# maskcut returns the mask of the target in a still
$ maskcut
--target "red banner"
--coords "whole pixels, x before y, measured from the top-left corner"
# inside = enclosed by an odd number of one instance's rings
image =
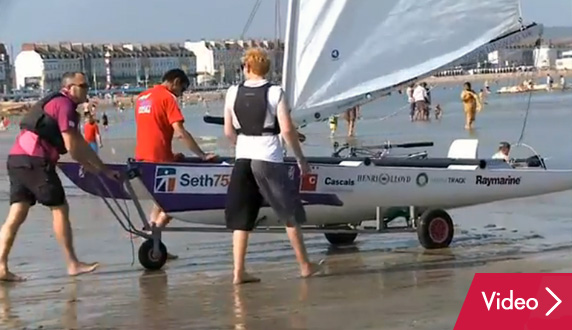
[[[455,326],[454,330],[471,330],[475,329],[500,330],[524,329],[531,330],[549,330],[572,329],[572,274],[548,273],[476,273]]]

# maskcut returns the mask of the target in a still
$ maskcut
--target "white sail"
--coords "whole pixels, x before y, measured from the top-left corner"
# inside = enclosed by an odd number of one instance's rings
[[[289,103],[293,111],[294,120],[300,125],[343,111],[343,106],[353,99],[393,86],[433,71],[466,55],[502,35],[519,29],[519,0],[290,0],[286,37],[286,50],[284,68],[284,85]]]

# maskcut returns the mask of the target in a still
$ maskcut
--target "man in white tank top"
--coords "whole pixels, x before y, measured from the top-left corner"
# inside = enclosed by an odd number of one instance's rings
[[[224,133],[236,147],[235,154],[236,161],[234,165],[228,190],[225,217],[227,228],[233,229],[234,283],[258,282],[259,279],[247,273],[244,266],[249,234],[254,229],[263,201],[267,202],[281,221],[285,223],[288,236],[293,247],[299,264],[302,278],[310,276],[321,270],[319,265],[310,262],[307,255],[300,227],[306,220],[306,215],[299,193],[299,188],[289,174],[289,165],[283,163],[284,157],[284,149],[281,142],[281,136],[291,148],[298,162],[298,166],[302,175],[309,173],[310,168],[303,154],[298,140],[299,135],[291,119],[289,109],[280,86],[270,84],[264,77],[269,72],[270,62],[266,53],[259,48],[248,49],[243,59],[243,70],[246,80],[238,86],[232,86],[227,92],[224,113]]]

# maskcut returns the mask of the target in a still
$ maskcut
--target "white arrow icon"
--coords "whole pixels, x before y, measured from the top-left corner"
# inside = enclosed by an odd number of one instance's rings
[[[551,294],[556,301],[557,301],[555,305],[546,313],[546,316],[548,316],[560,305],[562,301],[547,287],[546,286],[546,290],[547,290],[549,294]]]

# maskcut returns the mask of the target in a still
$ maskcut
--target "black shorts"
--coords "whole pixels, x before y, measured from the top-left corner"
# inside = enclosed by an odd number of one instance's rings
[[[56,165],[42,158],[23,155],[9,155],[7,161],[7,167],[10,184],[10,204],[24,202],[34,206],[37,202],[48,207],[61,206],[66,203],[65,191],[56,170]]]
[[[269,205],[280,220],[288,226],[300,225],[306,221],[306,214],[299,193],[298,181],[289,173],[289,165],[258,160],[238,159],[234,164],[227,195],[225,213],[226,225],[228,229],[250,231],[255,228],[260,208],[265,204]]]

